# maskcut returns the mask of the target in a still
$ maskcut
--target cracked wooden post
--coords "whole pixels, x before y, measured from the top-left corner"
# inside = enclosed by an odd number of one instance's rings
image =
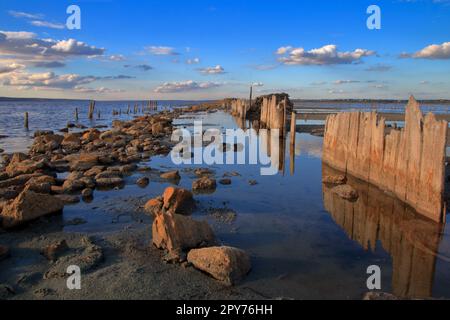
[[[296,130],[296,113],[293,111],[291,114],[290,132],[290,144],[295,146]]]
[[[29,116],[28,112],[25,112],[24,117],[24,125],[25,129],[27,129],[28,131],[29,127]]]

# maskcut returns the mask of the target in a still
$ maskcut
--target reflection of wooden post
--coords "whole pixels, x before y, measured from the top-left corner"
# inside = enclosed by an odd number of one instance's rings
[[[291,142],[290,147],[290,175],[294,175],[295,171],[295,142],[293,145]]]
[[[99,120],[101,117],[100,109],[99,111],[98,109],[97,116]]]
[[[29,127],[29,117],[28,112],[25,112],[24,119],[24,126],[28,131]]]
[[[286,110],[287,100],[285,96],[283,103],[283,121],[282,126],[283,126],[282,130],[283,136],[284,138],[286,135],[286,124],[287,120],[286,115]]]
[[[78,113],[78,108],[75,108],[75,121],[78,121],[79,118]]]
[[[296,113],[293,111],[291,114],[290,134],[290,144],[295,146],[296,127]]]

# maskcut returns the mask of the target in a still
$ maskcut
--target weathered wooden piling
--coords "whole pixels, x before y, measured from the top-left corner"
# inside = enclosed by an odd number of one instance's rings
[[[296,130],[296,113],[293,111],[291,114],[290,132],[290,144],[295,146]]]
[[[28,112],[25,112],[24,117],[24,125],[25,129],[27,129],[28,131],[29,127],[29,116]]]
[[[91,121],[93,118],[95,107],[95,101],[91,101],[89,106],[88,117]]]
[[[433,114],[429,113],[424,117],[416,100],[411,97],[405,110],[405,127],[400,129],[391,129],[389,133],[385,134],[385,118],[379,118],[375,112],[346,112],[327,116],[323,146],[323,161],[329,165],[344,172],[369,182],[396,195],[401,200],[415,208],[420,213],[437,222],[445,222],[445,214],[443,196],[444,190],[446,137],[448,128],[447,120],[438,121]]]
[[[79,108],[75,108],[74,117],[75,117],[75,121],[78,121],[79,120],[78,109]]]

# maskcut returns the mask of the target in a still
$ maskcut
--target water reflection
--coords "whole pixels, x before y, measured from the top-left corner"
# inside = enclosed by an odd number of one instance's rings
[[[392,257],[392,293],[401,297],[423,298],[432,296],[433,282],[435,273],[436,259],[442,236],[443,226],[426,219],[416,214],[414,210],[396,198],[387,195],[374,186],[348,176],[348,183],[358,191],[359,197],[357,201],[351,202],[343,199],[331,191],[332,186],[323,184],[323,200],[325,209],[329,212],[335,222],[343,229],[350,238],[358,243],[366,250],[375,250],[376,242],[380,242],[382,246]],[[336,173],[333,169],[323,164],[323,175]]]

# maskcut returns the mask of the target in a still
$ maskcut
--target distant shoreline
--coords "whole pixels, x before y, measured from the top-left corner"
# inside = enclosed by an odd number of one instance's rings
[[[407,99],[403,100],[393,99],[293,99],[291,100],[294,104],[297,103],[383,103],[387,104],[404,103],[406,104],[408,101]],[[91,101],[91,99],[76,99],[54,98],[30,98],[8,97],[0,97],[0,101],[87,101]],[[172,102],[187,102],[198,103],[213,102],[220,101],[220,99],[202,100],[176,99],[154,99],[161,102],[171,101]],[[426,99],[422,100],[416,100],[420,103],[429,104],[450,104],[450,99]],[[148,99],[134,99],[129,100],[125,99],[119,100],[95,100],[100,102],[141,101],[147,101]]]

